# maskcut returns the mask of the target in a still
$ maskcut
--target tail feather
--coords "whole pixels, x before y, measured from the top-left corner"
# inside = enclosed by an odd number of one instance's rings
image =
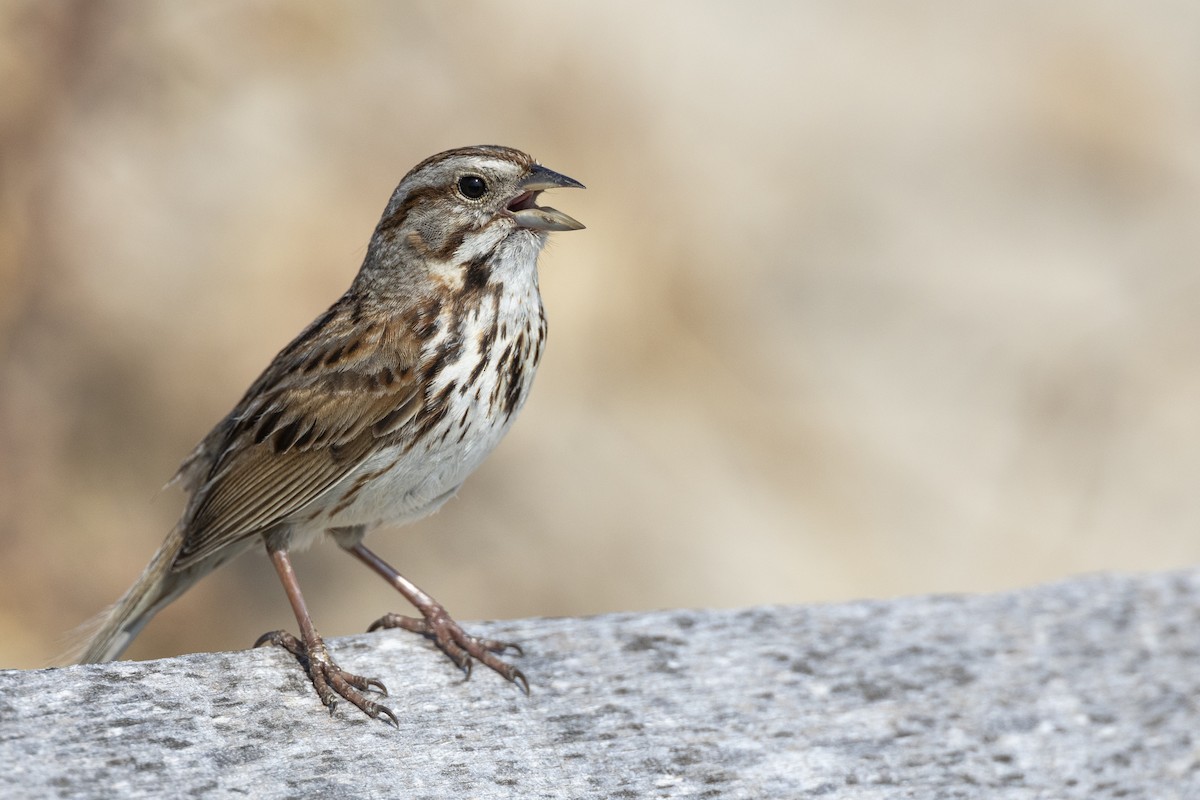
[[[198,576],[191,572],[172,572],[171,568],[182,546],[183,539],[181,531],[177,529],[171,533],[131,588],[112,606],[104,612],[90,625],[94,631],[72,659],[75,663],[88,664],[114,660],[121,655],[144,626],[156,613],[189,588]]]

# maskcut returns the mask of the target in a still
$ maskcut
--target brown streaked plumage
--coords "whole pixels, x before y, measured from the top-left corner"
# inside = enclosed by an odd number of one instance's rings
[[[311,621],[287,554],[326,534],[389,581],[421,612],[421,619],[387,615],[371,627],[400,627],[430,636],[465,671],[477,659],[527,690],[523,674],[496,656],[512,645],[468,636],[434,600],[363,546],[362,539],[374,526],[404,523],[429,514],[447,500],[504,435],[527,396],[545,342],[546,326],[537,283],[536,260],[550,232],[584,227],[561,212],[535,205],[545,189],[582,186],[578,182],[537,165],[530,156],[510,148],[483,146],[448,151],[422,161],[399,183],[374,231],[364,263],[350,289],[277,355],[240,401],[183,462],[175,478],[190,497],[181,519],[136,583],[103,618],[79,660],[88,663],[117,658],[151,617],[207,573],[257,543],[266,547],[295,611],[301,638],[277,630],[261,639],[284,646],[303,662],[322,701],[332,709],[341,696],[373,717],[393,714],[365,694],[383,684],[345,672],[333,661]]]

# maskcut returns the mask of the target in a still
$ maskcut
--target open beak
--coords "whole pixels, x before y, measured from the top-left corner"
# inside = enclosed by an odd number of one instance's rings
[[[580,182],[539,165],[534,165],[529,175],[517,186],[521,192],[507,206],[519,226],[529,229],[551,231],[563,231],[584,229],[584,225],[571,217],[551,207],[541,207],[536,204],[537,196],[544,190],[556,188],[585,188]]]

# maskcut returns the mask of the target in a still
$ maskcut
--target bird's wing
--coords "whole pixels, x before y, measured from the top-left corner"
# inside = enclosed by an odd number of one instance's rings
[[[177,478],[194,494],[185,513],[185,543],[172,569],[183,570],[230,544],[260,532],[295,515],[341,481],[378,450],[383,440],[407,425],[426,403],[419,361],[423,327],[413,325],[413,320],[393,318],[390,323],[357,321],[344,298],[278,355],[234,410],[185,461]]]

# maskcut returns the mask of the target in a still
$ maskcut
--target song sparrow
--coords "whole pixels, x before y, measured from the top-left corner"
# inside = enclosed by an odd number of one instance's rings
[[[523,152],[499,146],[477,146],[440,153],[418,164],[397,186],[373,234],[363,265],[349,290],[275,357],[233,410],[202,440],[174,477],[190,495],[183,516],[137,581],[103,618],[80,658],[81,664],[116,659],[151,617],[209,572],[258,543],[266,546],[295,614],[301,637],[276,630],[257,641],[285,646],[303,664],[322,702],[332,710],[341,696],[372,717],[395,715],[363,692],[388,693],[381,682],[347,672],[336,664],[312,623],[288,556],[324,533],[387,580],[420,611],[420,619],[388,614],[370,627],[399,627],[429,636],[467,675],[475,658],[528,692],[526,677],[496,655],[517,646],[467,635],[440,605],[362,544],[365,533],[379,525],[406,523],[432,513],[450,498],[505,434],[527,398],[547,335],[535,264],[550,232],[584,228],[570,216],[535,203],[542,190],[583,185],[540,165]]]

